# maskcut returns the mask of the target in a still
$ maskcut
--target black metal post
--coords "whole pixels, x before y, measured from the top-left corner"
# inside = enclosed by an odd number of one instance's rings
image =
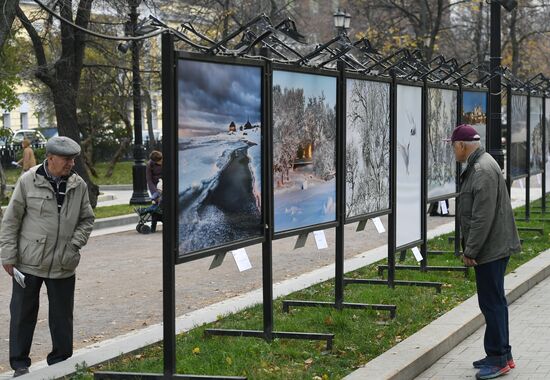
[[[396,158],[397,146],[397,81],[395,71],[392,69],[390,73],[392,79],[390,89],[390,157],[389,161],[390,167],[390,179],[389,188],[391,211],[388,217],[388,274],[387,283],[390,288],[395,288],[395,258],[397,222],[396,217],[397,193],[397,162]]]
[[[420,270],[426,273],[428,264],[427,245],[427,215],[426,211],[427,199],[427,170],[428,164],[427,160],[428,146],[428,128],[427,124],[428,104],[428,95],[427,78],[423,78],[421,109],[422,109],[421,116],[421,179],[422,177],[421,186],[421,234],[422,242],[420,250],[421,251],[422,259],[420,263]]]
[[[531,108],[531,95],[527,95],[527,133],[526,156],[526,161],[527,173],[525,187],[525,220],[528,221],[530,220],[530,196],[531,158]]]
[[[513,181],[512,176],[511,170],[512,166],[511,161],[512,153],[511,149],[512,145],[511,143],[512,131],[512,108],[511,104],[512,100],[512,88],[511,84],[506,85],[507,91],[507,121],[506,144],[507,155],[506,164],[506,171],[507,175],[506,177],[507,187],[510,198],[511,198],[511,189]]]
[[[546,97],[543,97],[543,101],[542,128],[542,132],[543,150],[542,148],[543,159],[542,163],[543,167],[541,182],[542,183],[541,188],[541,204],[542,212],[545,213],[546,211],[546,188],[547,184],[546,183],[547,171],[546,167],[547,157],[547,149],[546,128],[548,128],[546,121],[546,114],[549,110],[546,109]]]
[[[132,41],[131,45],[132,59],[133,95],[134,131],[134,165],[132,169],[133,179],[133,193],[129,204],[146,204],[151,201],[147,192],[146,179],[145,152],[142,139],[142,123],[141,100],[140,58],[140,43],[137,41]],[[137,8],[142,0],[129,0],[130,10],[130,21],[132,36],[137,36],[138,13]]]
[[[491,1],[491,27],[490,50],[491,55],[490,60],[490,70],[492,78],[489,83],[489,124],[487,130],[488,151],[495,159],[501,168],[504,169],[504,154],[501,145],[501,79],[500,75],[493,75],[500,66],[501,62],[501,7],[500,3],[496,1]]]
[[[344,232],[345,208],[345,193],[344,189],[345,183],[345,170],[346,170],[344,153],[345,131],[345,111],[344,107],[345,91],[344,64],[340,59],[337,63],[338,77],[338,85],[337,89],[339,102],[337,104],[337,124],[339,127],[337,137],[337,145],[336,149],[338,170],[340,171],[340,175],[336,179],[337,184],[336,189],[338,227],[336,227],[335,258],[335,307],[341,311],[344,300]]]

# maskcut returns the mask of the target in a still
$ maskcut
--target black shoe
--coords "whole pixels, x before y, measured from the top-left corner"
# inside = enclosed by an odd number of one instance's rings
[[[14,371],[13,377],[18,377],[29,373],[29,369],[26,367],[21,367],[23,368],[19,368]]]

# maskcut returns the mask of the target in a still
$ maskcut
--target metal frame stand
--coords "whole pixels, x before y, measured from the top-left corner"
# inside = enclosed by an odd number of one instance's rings
[[[352,303],[344,302],[344,265],[345,259],[344,254],[345,250],[344,245],[345,194],[344,188],[346,183],[343,175],[337,177],[337,182],[336,191],[338,220],[340,221],[336,229],[335,268],[335,298],[334,302],[292,300],[283,300],[283,312],[289,312],[291,306],[312,307],[330,307],[340,310],[346,308],[368,310],[378,310],[389,311],[391,320],[395,318],[397,305],[374,304]],[[345,106],[344,102],[346,91],[346,86],[344,74],[345,69],[342,61],[338,61],[337,66],[339,74],[338,81],[338,99],[340,100],[337,105],[337,118],[339,126],[338,131],[337,156],[336,162],[340,164],[338,170],[342,173],[346,172],[344,147],[345,141]]]
[[[388,234],[388,263],[386,267],[388,271],[388,276],[387,280],[381,279],[365,279],[343,278],[344,285],[353,284],[385,285],[391,288],[395,288],[395,286],[418,286],[435,288],[437,293],[441,293],[442,283],[438,282],[418,281],[395,280],[395,271],[397,267],[395,263],[395,254],[397,250],[396,243],[396,224],[395,207],[397,199],[396,185],[397,175],[396,163],[397,141],[397,106],[396,102],[397,98],[397,79],[394,71],[392,69],[391,73],[392,81],[390,89],[391,98],[390,107],[391,143],[390,166],[391,170],[390,195],[392,211],[388,216],[389,225]],[[421,233],[422,237],[421,252],[426,252],[426,214],[423,206],[421,221]],[[425,179],[426,148],[422,149],[422,162],[421,177]],[[422,139],[425,140],[426,136],[426,124],[425,120],[426,114],[423,109],[422,116]],[[424,180],[421,187],[422,201],[422,205],[426,205],[426,186]],[[421,263],[420,270],[425,271],[426,265],[426,255],[424,254]],[[426,103],[424,86],[423,85],[422,106],[424,109]]]
[[[198,375],[176,374],[176,338],[175,275],[176,255],[178,248],[174,236],[177,236],[177,222],[176,207],[168,207],[164,209],[163,244],[163,369],[163,374],[98,371],[94,373],[94,379],[175,379],[246,380],[246,377],[238,376],[220,376]],[[177,149],[177,138],[172,137],[178,132],[175,128],[176,92],[175,66],[174,37],[169,33],[162,33],[162,67],[163,109],[163,146],[167,157],[173,157]],[[170,175],[165,175],[164,198],[166,205],[177,205],[177,199],[175,179]],[[169,159],[164,162],[164,173],[176,173],[175,166],[173,160]]]
[[[206,329],[204,333],[207,336],[221,336],[244,337],[261,338],[269,342],[275,339],[294,339],[326,341],[326,349],[331,351],[335,334],[329,333],[284,332],[273,331],[273,295],[272,248],[273,234],[271,230],[273,216],[270,207],[265,207],[266,213],[266,220],[271,222],[266,223],[265,234],[265,239],[262,245],[262,278],[263,300],[263,330],[212,329]],[[272,167],[272,145],[271,120],[267,120],[265,124],[266,136],[266,140],[264,156],[264,176],[266,184],[266,189],[273,189],[272,176],[268,174]],[[264,115],[271,115],[272,101],[272,90],[271,86],[272,64],[269,60],[266,63],[264,94]],[[271,191],[264,191],[263,205],[273,205],[273,195]],[[268,56],[269,54],[266,48],[261,48],[261,56]],[[269,118],[265,117],[264,121]]]

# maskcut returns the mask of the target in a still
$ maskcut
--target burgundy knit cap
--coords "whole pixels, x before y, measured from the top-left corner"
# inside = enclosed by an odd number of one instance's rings
[[[445,139],[445,141],[450,141],[454,143],[456,141],[480,141],[480,136],[478,132],[470,125],[466,124],[463,124],[456,127],[453,131],[450,139]]]

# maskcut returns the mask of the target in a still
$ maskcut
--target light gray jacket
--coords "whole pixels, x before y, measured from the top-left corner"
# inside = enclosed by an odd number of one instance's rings
[[[66,278],[72,276],[80,260],[80,255],[79,251],[86,243],[92,230],[95,217],[89,201],[87,186],[83,179],[74,173],[67,179],[66,194],[63,204],[59,213],[54,191],[46,178],[36,172],[40,165],[32,168],[21,176],[16,185],[8,206],[4,214],[0,231],[0,256],[3,264],[13,264],[22,272],[45,278]]]
[[[491,262],[521,251],[521,247],[509,196],[504,178],[498,165],[491,155],[485,152],[483,148],[479,148],[469,156],[467,169],[461,174],[460,183],[460,192],[458,206],[458,212],[463,240],[464,255],[475,260],[480,264]]]

